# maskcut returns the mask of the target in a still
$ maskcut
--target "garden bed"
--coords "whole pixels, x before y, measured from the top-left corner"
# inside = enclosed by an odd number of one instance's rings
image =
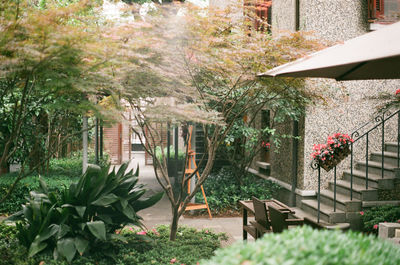
[[[220,242],[227,239],[225,234],[216,234],[207,230],[197,230],[192,228],[182,227],[179,228],[176,241],[169,241],[169,228],[166,226],[160,226],[155,229],[145,232],[128,227],[116,232],[124,235],[128,239],[126,243],[119,241],[111,241],[95,252],[75,258],[72,264],[81,265],[108,265],[115,264],[119,265],[136,264],[146,265],[163,264],[195,264],[202,259],[212,258],[215,250],[220,247]],[[0,256],[1,264],[7,265],[17,264],[21,265],[54,264],[67,265],[67,261],[64,260],[54,261],[51,253],[46,253],[40,254],[32,258],[27,258],[28,254],[26,249],[19,244],[16,235],[16,230],[14,227],[0,224]]]
[[[214,217],[234,217],[241,216],[241,210],[239,204],[239,200],[251,200],[253,195],[254,196],[262,200],[270,199],[274,197],[280,188],[280,186],[268,180],[263,179],[249,172],[240,178],[242,183],[239,183],[237,178],[235,178],[234,173],[230,168],[225,167],[216,173],[212,173],[207,179],[203,185],[204,187],[210,209]],[[185,217],[209,215],[204,209],[200,211],[195,211],[193,215],[185,213]],[[204,202],[202,195],[200,192],[196,194],[196,202]]]

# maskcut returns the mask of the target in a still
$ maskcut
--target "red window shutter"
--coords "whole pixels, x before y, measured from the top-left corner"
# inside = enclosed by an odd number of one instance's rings
[[[375,3],[375,8],[376,12],[375,14],[376,18],[383,18],[384,16],[384,0],[376,0],[374,1]]]
[[[368,13],[369,19],[380,19],[384,18],[384,0],[369,0],[368,7]]]

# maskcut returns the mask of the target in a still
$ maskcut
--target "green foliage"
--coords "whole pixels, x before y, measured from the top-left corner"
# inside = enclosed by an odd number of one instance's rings
[[[57,194],[61,194],[65,187],[68,187],[72,182],[77,180],[81,174],[82,170],[82,156],[81,152],[73,152],[69,158],[51,159],[49,165],[49,172],[41,177],[45,181],[49,190]],[[30,191],[38,190],[39,186],[39,175],[32,174],[32,175],[25,178],[20,181],[8,199],[4,202],[0,204],[0,213],[7,214],[14,213],[17,211],[21,210],[21,205],[25,203]],[[0,177],[0,194],[5,194],[15,180],[19,176],[15,173],[11,173]],[[100,163],[101,166],[107,166],[108,155],[106,153]],[[89,163],[94,163],[94,155],[92,152],[89,156]]]
[[[238,204],[238,200],[251,200],[252,196],[262,199],[271,199],[278,190],[280,186],[270,181],[260,178],[250,173],[248,173],[242,177],[242,184],[238,183],[231,168],[224,167],[217,173],[212,173],[207,179],[204,184],[207,200],[211,210],[216,213],[223,213],[227,211],[239,212],[240,208]],[[196,196],[196,200],[201,201],[203,197],[199,192]]]
[[[9,198],[4,202],[0,204],[0,213],[4,213],[9,214],[21,210],[21,205],[25,203],[30,191],[37,190],[39,187],[39,175],[34,175],[36,176],[31,176],[22,180],[17,185],[15,189]],[[73,176],[57,175],[52,175],[50,176],[43,176],[42,178],[46,183],[50,191],[60,194],[63,189],[68,186],[74,181],[78,179],[77,175]],[[10,187],[14,180],[16,176],[15,174],[9,174],[0,178],[0,193],[5,194]]]
[[[70,176],[80,176],[82,171],[82,151],[74,152],[67,158],[53,159],[50,160],[50,169],[49,167],[50,174],[54,174]],[[103,167],[107,166],[109,157],[108,154],[104,154],[103,158],[99,162],[99,166]],[[93,152],[90,152],[88,159],[89,164],[95,164],[95,156]]]
[[[156,149],[156,157],[161,161],[163,161],[163,154],[164,151],[164,156],[167,157],[167,147],[164,148],[163,152],[162,151],[160,146],[157,146]],[[183,151],[179,150],[178,151],[178,160],[184,160],[185,158],[185,153]],[[171,158],[175,158],[175,149],[173,145],[171,145],[170,148],[170,156]]]
[[[219,264],[229,265],[252,264],[263,265],[276,264],[317,265],[374,265],[378,264],[393,265],[400,264],[400,249],[391,243],[376,238],[372,236],[365,236],[359,233],[353,232],[343,233],[339,231],[320,230],[314,230],[309,227],[299,227],[294,229],[290,229],[280,234],[266,234],[262,239],[249,243],[245,243],[241,242],[227,248],[217,250],[215,257],[207,261],[200,262],[204,265]]]
[[[17,236],[16,238],[17,231],[16,227],[4,224],[5,223],[0,223],[0,264],[4,265],[25,264],[23,260],[26,258],[26,249],[18,243]]]
[[[169,227],[165,226],[161,226],[147,232],[146,235],[138,235],[136,230],[127,227],[121,231],[126,240],[125,242],[117,240],[111,240],[107,247],[108,253],[113,253],[113,258],[105,253],[105,248],[100,247],[85,255],[76,257],[72,264],[79,265],[87,265],[91,264],[102,265],[108,265],[141,264],[145,265],[162,264],[170,264],[171,260],[175,259],[177,264],[196,264],[199,260],[212,257],[215,250],[220,247],[220,241],[227,239],[225,234],[216,234],[207,230],[203,230],[199,231],[192,228],[184,227],[180,227],[178,230],[177,240],[173,242],[169,241]],[[0,252],[1,264],[36,265],[43,261],[47,264],[71,264],[64,260],[53,260],[51,253],[47,252],[41,253],[32,258],[28,258],[27,250],[19,245],[16,237],[17,231],[16,227],[4,225],[0,223]]]
[[[366,210],[360,213],[362,218],[363,224],[363,231],[366,232],[371,233],[378,234],[378,227],[379,223],[388,222],[400,222],[400,208],[399,206],[395,206],[385,205],[387,206],[374,207],[368,210]]]
[[[125,240],[119,236],[114,234],[115,230],[129,223],[135,225],[141,226],[141,218],[136,212],[153,205],[161,199],[163,192],[149,198],[140,200],[145,192],[142,185],[138,185],[138,169],[134,175],[133,171],[125,172],[129,164],[124,163],[119,170],[110,171],[109,167],[100,168],[96,167],[89,167],[87,171],[77,182],[72,184],[61,192],[60,198],[53,192],[49,191],[45,182],[39,179],[40,187],[38,192],[31,191],[28,203],[24,205],[22,210],[9,218],[11,220],[17,220],[18,236],[20,243],[28,248],[29,257],[34,256],[38,253],[46,250],[54,251],[54,257],[63,257],[70,262],[75,256],[77,251],[81,256],[95,246],[103,245],[112,238]]]

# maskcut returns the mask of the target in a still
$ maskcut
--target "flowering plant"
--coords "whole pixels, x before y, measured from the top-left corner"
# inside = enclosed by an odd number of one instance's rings
[[[332,136],[329,136],[326,144],[322,144],[314,145],[313,149],[312,158],[322,167],[327,171],[328,171],[334,167],[350,153],[350,146],[354,141],[350,136],[346,134],[337,133]]]
[[[271,144],[268,142],[262,141],[261,145],[263,149],[267,151],[268,150],[270,149]]]

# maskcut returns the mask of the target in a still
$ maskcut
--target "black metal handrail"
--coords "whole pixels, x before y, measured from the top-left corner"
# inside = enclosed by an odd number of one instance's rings
[[[372,120],[364,124],[358,128],[349,136],[355,141],[351,143],[350,148],[350,200],[353,200],[353,180],[354,144],[361,139],[365,137],[365,167],[366,169],[365,186],[368,191],[368,178],[369,172],[368,168],[369,162],[369,137],[371,133],[381,127],[381,146],[382,150],[381,157],[381,177],[384,178],[384,164],[385,160],[384,156],[385,148],[385,125],[388,120],[397,115],[397,167],[400,167],[400,110],[392,111],[394,110],[384,110],[381,114],[377,116]],[[317,200],[318,202],[317,217],[318,223],[320,220],[320,199],[321,177],[321,168],[317,161],[313,160],[311,166],[314,170],[318,170],[318,188]],[[336,211],[336,197],[337,195],[336,190],[337,170],[336,172],[336,165],[334,168],[334,192],[333,207],[335,213]],[[367,128],[369,128],[363,133],[361,132]]]

